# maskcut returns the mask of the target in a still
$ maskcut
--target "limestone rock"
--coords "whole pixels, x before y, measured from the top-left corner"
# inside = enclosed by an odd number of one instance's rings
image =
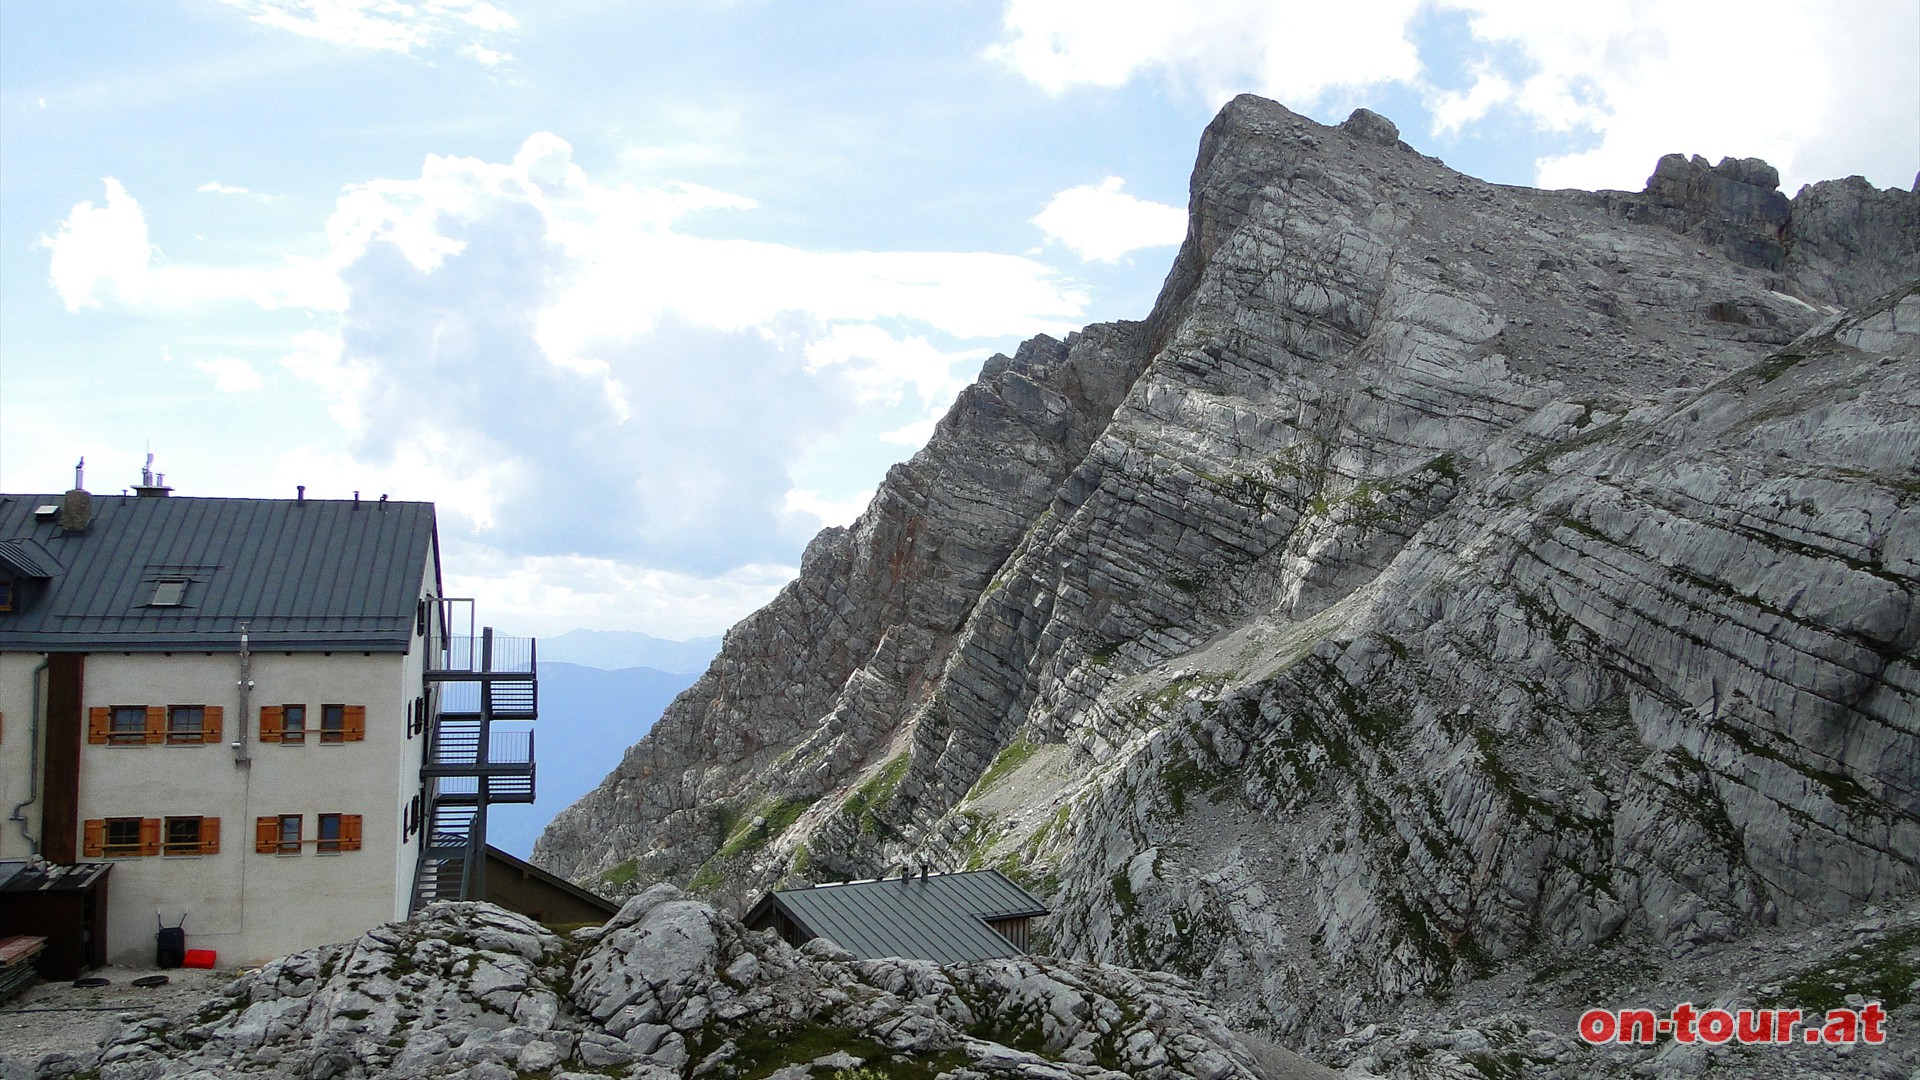
[[[593,794],[555,820],[535,857],[570,876],[632,891],[666,880],[737,910],[774,882],[875,875],[905,864],[1004,867],[1049,899],[1048,947],[1074,959],[1173,970],[1209,989],[1230,1021],[1325,1049],[1371,1023],[1392,1024],[1507,973],[1544,971],[1548,952],[1706,957],[1843,918],[1920,890],[1920,194],[1837,180],[1786,199],[1762,161],[1664,158],[1643,193],[1540,191],[1484,184],[1407,149],[1367,115],[1330,129],[1254,97],[1226,107],[1201,137],[1186,239],[1149,317],[1034,341],[988,363],[914,460],[893,469],[853,528],[822,533],[790,588],[731,632],[715,664]]]
[[[128,1024],[89,1059],[47,1063],[47,1070],[163,1080],[254,1074],[408,1080],[415,1078],[622,1075],[640,1080],[703,1076],[830,1077],[857,1066],[915,1068],[953,1080],[1042,1076],[1094,1080],[1261,1080],[1256,1058],[1191,986],[1172,976],[1042,959],[950,966],[905,960],[856,961],[834,947],[797,950],[664,886],[629,902],[595,942],[571,942],[488,904],[436,904],[410,921],[378,928],[355,942],[290,956],[237,980],[202,1011],[200,1024],[181,1032],[150,1022]]]

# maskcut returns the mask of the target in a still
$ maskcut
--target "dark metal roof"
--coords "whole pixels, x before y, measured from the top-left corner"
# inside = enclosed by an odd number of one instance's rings
[[[45,575],[20,573],[14,612],[0,614],[0,649],[43,651],[156,650],[231,647],[245,622],[256,649],[405,651],[411,643],[418,590],[435,545],[435,508],[426,502],[95,496],[90,526],[74,533],[33,515],[35,507],[61,502],[60,495],[0,495],[0,552],[11,565],[15,553],[40,559]],[[153,606],[156,588],[162,580],[187,582],[178,605]]]
[[[489,860],[499,863],[506,871],[524,875],[572,897],[591,907],[602,911],[610,917],[618,913],[621,905],[565,879],[552,874],[503,850],[487,844],[486,855]]]
[[[986,924],[989,919],[1032,917],[1049,914],[1044,906],[997,870],[885,879],[773,892],[756,907],[747,922],[757,924],[770,907],[777,907],[811,936],[827,938],[861,958],[912,957],[944,964],[1022,955],[1021,950]]]
[[[45,579],[60,573],[59,564],[46,549],[31,539],[0,540],[0,568],[10,571],[12,576],[22,578]]]

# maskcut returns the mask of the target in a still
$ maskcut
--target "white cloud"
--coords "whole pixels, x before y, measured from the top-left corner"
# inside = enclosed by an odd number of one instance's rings
[[[1097,185],[1085,185],[1058,192],[1032,221],[1050,238],[1072,249],[1084,261],[1114,262],[1133,251],[1148,247],[1178,244],[1185,238],[1188,214],[1182,208],[1140,199],[1122,191],[1123,179],[1111,175]]]
[[[873,491],[867,491],[851,497],[835,499],[815,490],[795,488],[786,493],[784,503],[786,510],[810,515],[818,520],[822,526],[850,526],[872,501]]]
[[[142,206],[117,179],[105,177],[106,202],[99,207],[89,201],[77,204],[52,235],[41,235],[36,245],[51,252],[49,278],[69,312],[96,306],[108,300],[140,308],[187,308],[227,302],[246,302],[266,308],[297,307],[332,310],[345,303],[331,267],[308,257],[290,256],[277,265],[225,267],[157,261]]]
[[[296,34],[351,47],[410,53],[449,37],[477,36],[462,47],[461,53],[489,67],[511,57],[482,45],[477,37],[516,29],[517,21],[506,11],[483,0],[230,0],[220,0],[259,23]]]
[[[262,201],[277,201],[285,197],[255,192],[245,187],[224,184],[216,182],[207,182],[196,188],[197,192],[250,198]]]
[[[797,574],[797,567],[778,563],[753,563],[713,576],[690,575],[615,559],[572,556],[520,557],[456,538],[450,541],[444,558],[449,594],[484,597],[486,619],[511,633],[549,635],[584,626],[605,629],[636,630],[673,640],[718,634],[769,601]]]
[[[1466,124],[1483,119],[1494,107],[1511,103],[1517,92],[1515,85],[1494,69],[1490,63],[1483,61],[1472,66],[1475,80],[1466,90],[1440,90],[1433,93],[1427,103],[1433,115],[1433,132],[1437,135],[1456,133]]]
[[[494,67],[513,60],[512,54],[491,49],[476,43],[470,43],[459,50],[460,55],[465,56],[486,67]]]
[[[1112,87],[1159,72],[1220,102],[1250,89],[1305,111],[1371,87],[1399,86],[1419,93],[1428,104],[1434,134],[1450,134],[1495,115],[1515,117],[1543,131],[1570,135],[1584,147],[1537,161],[1537,181],[1543,185],[1638,189],[1665,152],[1764,157],[1780,169],[1788,194],[1803,182],[1860,172],[1881,185],[1908,186],[1920,159],[1920,8],[1908,0],[1693,0],[1600,0],[1574,5],[1522,0],[1374,0],[1337,4],[1236,0],[1200,6],[1078,0],[1006,0],[1002,38],[988,54],[1051,94],[1082,86]],[[1431,65],[1463,54],[1470,83],[1442,84]],[[1465,21],[1466,34],[1446,42],[1431,37],[1453,15]]]
[[[225,393],[242,393],[259,389],[265,384],[263,378],[245,361],[230,357],[218,357],[193,361],[193,367],[210,376],[216,389]]]
[[[1816,28],[1837,5],[1794,0],[1654,4],[1639,0],[1594,0],[1576,7],[1498,0],[1473,0],[1466,8],[1473,38],[1484,45],[1507,48],[1520,59],[1506,75],[1518,87],[1502,103],[1544,130],[1583,133],[1595,141],[1588,149],[1539,161],[1537,178],[1543,186],[1640,188],[1661,154],[1678,151],[1715,158],[1726,155],[1764,157],[1791,176],[1799,164],[1799,146],[1821,126],[1830,87],[1839,76],[1833,51],[1821,48]],[[1799,27],[1792,65],[1776,74],[1791,83],[1790,92],[1768,93],[1754,69],[1755,58],[1778,54],[1783,28]],[[1443,124],[1451,115],[1438,109]]]
[[[995,252],[815,251],[760,241],[710,239],[691,230],[701,215],[753,213],[754,201],[706,187],[599,183],[575,164],[566,141],[541,132],[507,162],[429,155],[416,178],[371,180],[346,189],[325,225],[325,250],[288,267],[326,282],[303,293],[317,325],[290,341],[279,366],[315,388],[340,430],[331,440],[290,430],[274,490],[351,488],[437,501],[445,537],[525,564],[499,572],[500,588],[551,589],[555,609],[589,591],[585,567],[652,579],[658,587],[729,622],[771,594],[763,568],[785,566],[820,526],[858,513],[848,494],[875,478],[853,464],[875,455],[877,439],[923,437],[989,351],[1015,335],[1077,327],[1085,294],[1039,261]],[[138,202],[112,183],[105,206],[81,205],[46,243],[70,308],[107,302],[150,310],[219,302],[294,303],[263,268],[171,265],[151,246]],[[199,366],[228,390],[265,382],[254,367],[210,359]],[[600,581],[604,595],[630,596],[626,586]],[[601,617],[588,602],[574,620]],[[883,437],[872,431],[914,418]]]
[[[852,385],[857,403],[865,405],[892,405],[900,403],[909,390],[923,403],[944,411],[988,353],[980,348],[945,353],[920,336],[898,338],[881,327],[868,323],[835,323],[822,336],[808,342],[804,349],[809,374],[835,369]],[[957,369],[967,367],[966,374],[959,374]]]
[[[1221,102],[1243,90],[1256,89],[1304,108],[1330,91],[1414,79],[1420,64],[1405,27],[1423,0],[1347,0],[1341,4],[1232,0],[1200,4],[1169,4],[1146,0],[1008,0],[1003,17],[1003,39],[988,50],[989,56],[1055,95],[1079,85],[1116,87],[1151,69],[1160,69],[1198,88],[1210,98]]]
[[[77,204],[52,237],[42,235],[37,243],[51,252],[50,279],[69,312],[100,305],[102,294],[137,305],[144,297],[151,251],[146,222],[139,206],[118,179],[105,178],[106,203],[99,207],[89,201]]]
[[[844,506],[793,494],[796,463],[860,414],[911,409],[930,419],[945,409],[987,351],[963,340],[1070,328],[1077,323],[1082,293],[1030,258],[980,252],[816,252],[766,242],[710,239],[687,231],[693,214],[751,212],[753,201],[691,184],[644,188],[596,183],[577,166],[564,139],[534,134],[509,163],[432,155],[417,178],[371,180],[344,193],[326,227],[342,298],[339,332],[311,334],[283,364],[321,389],[350,437],[344,452],[356,463],[415,474],[428,489],[457,494],[459,520],[491,548],[522,555],[610,557],[699,576],[781,559]],[[592,514],[555,513],[590,492]]]

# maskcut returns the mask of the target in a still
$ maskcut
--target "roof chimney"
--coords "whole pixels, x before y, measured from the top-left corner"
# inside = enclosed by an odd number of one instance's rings
[[[68,532],[80,532],[87,529],[93,516],[91,495],[83,488],[84,456],[76,466],[76,483],[74,488],[64,494],[56,522],[62,530]]]
[[[142,483],[133,487],[136,494],[140,498],[159,497],[167,497],[172,489],[164,484],[164,475],[154,473],[151,468],[154,456],[150,451],[146,458],[146,464],[142,471]]]

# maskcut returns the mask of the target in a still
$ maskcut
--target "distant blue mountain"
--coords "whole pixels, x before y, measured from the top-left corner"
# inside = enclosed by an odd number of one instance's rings
[[[544,826],[559,812],[599,784],[631,745],[647,732],[673,698],[695,681],[697,674],[636,667],[608,670],[548,659],[548,638],[540,641],[538,720],[535,727],[537,801],[530,805],[496,805],[489,814],[488,842],[524,859]]]
[[[540,638],[538,645],[540,661],[553,661],[603,669],[648,668],[663,672],[698,675],[703,672],[717,653],[722,639],[716,636],[680,641],[663,640],[638,632],[576,629],[560,635]]]

